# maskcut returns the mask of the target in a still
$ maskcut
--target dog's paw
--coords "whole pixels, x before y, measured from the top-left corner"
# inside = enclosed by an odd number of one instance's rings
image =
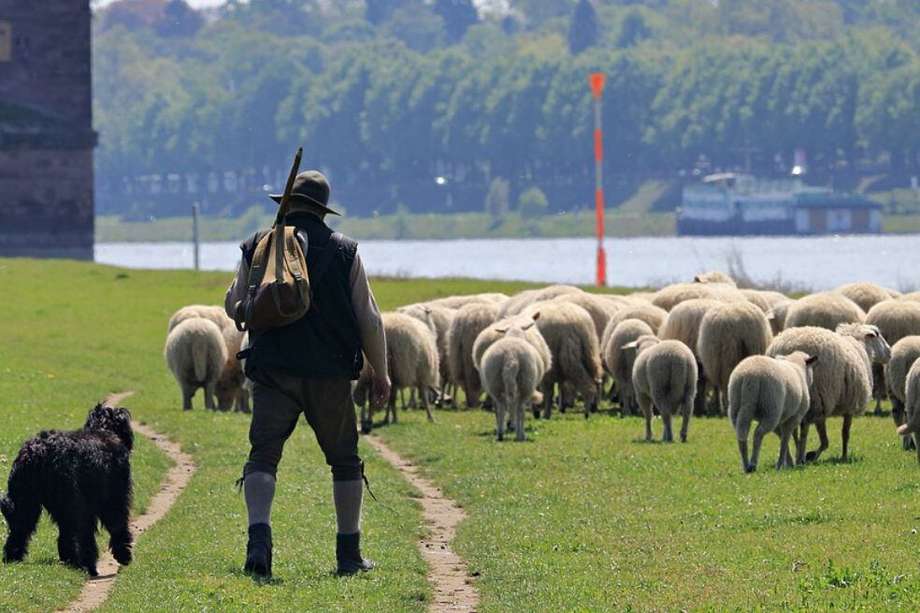
[[[132,560],[132,551],[129,545],[128,547],[113,547],[112,552],[113,556],[117,562],[121,565],[126,566],[130,564]]]

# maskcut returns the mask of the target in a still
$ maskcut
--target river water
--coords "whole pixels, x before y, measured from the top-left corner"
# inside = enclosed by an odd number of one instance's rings
[[[730,261],[739,262],[752,280],[804,289],[828,289],[853,280],[869,280],[900,290],[920,289],[920,235],[789,237],[681,237],[606,239],[609,284],[635,287],[656,286],[673,281],[691,279],[695,273],[707,270],[728,270]],[[363,241],[358,248],[368,272],[374,276],[451,277],[587,284],[594,282],[596,240],[579,238],[575,239],[484,239],[433,241]],[[193,267],[193,252],[190,243],[160,242],[156,243],[100,243],[95,246],[95,261],[132,268],[176,269]],[[202,269],[233,271],[239,258],[238,242],[202,243],[200,257]]]

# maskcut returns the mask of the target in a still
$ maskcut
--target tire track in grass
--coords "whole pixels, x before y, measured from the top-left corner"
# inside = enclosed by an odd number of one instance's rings
[[[457,526],[466,516],[465,512],[452,500],[443,495],[433,483],[420,475],[418,467],[403,458],[375,436],[363,437],[380,456],[396,468],[411,485],[422,493],[423,516],[430,531],[418,544],[419,550],[429,566],[427,577],[434,591],[434,597],[428,611],[437,613],[458,611],[475,612],[479,603],[479,595],[465,561],[451,549]]]
[[[150,501],[145,513],[133,519],[130,524],[135,540],[166,515],[186,487],[197,468],[191,456],[183,452],[179,445],[141,422],[131,421],[134,432],[142,435],[150,440],[174,462],[174,466],[169,469],[157,492]],[[79,597],[62,610],[68,613],[82,613],[95,610],[105,602],[111,592],[120,567],[108,550],[100,555],[97,567],[100,576],[87,580]],[[109,406],[115,406],[134,393],[129,391],[108,396],[103,403]]]

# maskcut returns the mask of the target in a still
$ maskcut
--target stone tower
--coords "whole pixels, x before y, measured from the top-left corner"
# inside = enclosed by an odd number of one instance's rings
[[[60,257],[93,259],[94,232],[93,157],[96,135],[92,128],[91,47],[91,13],[88,0],[0,0],[0,256]]]

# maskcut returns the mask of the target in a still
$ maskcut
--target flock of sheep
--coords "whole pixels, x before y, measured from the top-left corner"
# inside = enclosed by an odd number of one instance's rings
[[[513,428],[516,440],[525,440],[524,414],[549,419],[554,405],[563,411],[582,401],[586,418],[601,402],[617,400],[623,413],[639,413],[645,417],[645,439],[651,441],[654,412],[661,416],[663,441],[673,441],[672,417],[681,416],[680,440],[686,442],[691,415],[717,414],[731,418],[744,471],[756,470],[763,436],[773,431],[781,438],[777,469],[816,460],[828,448],[827,418],[842,417],[842,458],[847,460],[852,419],[863,413],[874,395],[878,412],[881,400],[889,396],[904,449],[919,447],[911,437],[920,434],[920,292],[903,295],[870,283],[855,283],[796,299],[771,291],[739,289],[726,274],[713,272],[651,292],[617,295],[588,293],[574,286],[555,285],[510,296],[494,293],[448,297],[406,306],[383,314],[392,392],[386,406],[386,423],[397,420],[397,399],[405,407],[419,403],[432,419],[431,405],[456,407],[461,395],[467,407],[476,408],[484,401],[494,410],[498,440]],[[186,410],[196,387],[205,387],[205,404],[211,409],[215,393],[221,409],[249,410],[242,369],[235,355],[244,340],[220,307],[191,306],[179,310],[170,321],[165,356],[182,390]],[[353,390],[364,433],[371,430],[370,368],[367,364]],[[818,449],[806,451],[807,436],[813,424],[821,440]],[[747,443],[755,421],[752,448]]]
[[[236,356],[245,341],[245,333],[238,331],[234,321],[228,317],[222,307],[202,305],[189,305],[180,309],[173,314],[168,323],[167,336],[164,352],[168,368],[173,374],[181,390],[184,410],[192,410],[192,398],[197,388],[203,388],[206,409],[226,411],[232,408],[241,412],[250,412],[248,387],[243,371],[243,366]]]

